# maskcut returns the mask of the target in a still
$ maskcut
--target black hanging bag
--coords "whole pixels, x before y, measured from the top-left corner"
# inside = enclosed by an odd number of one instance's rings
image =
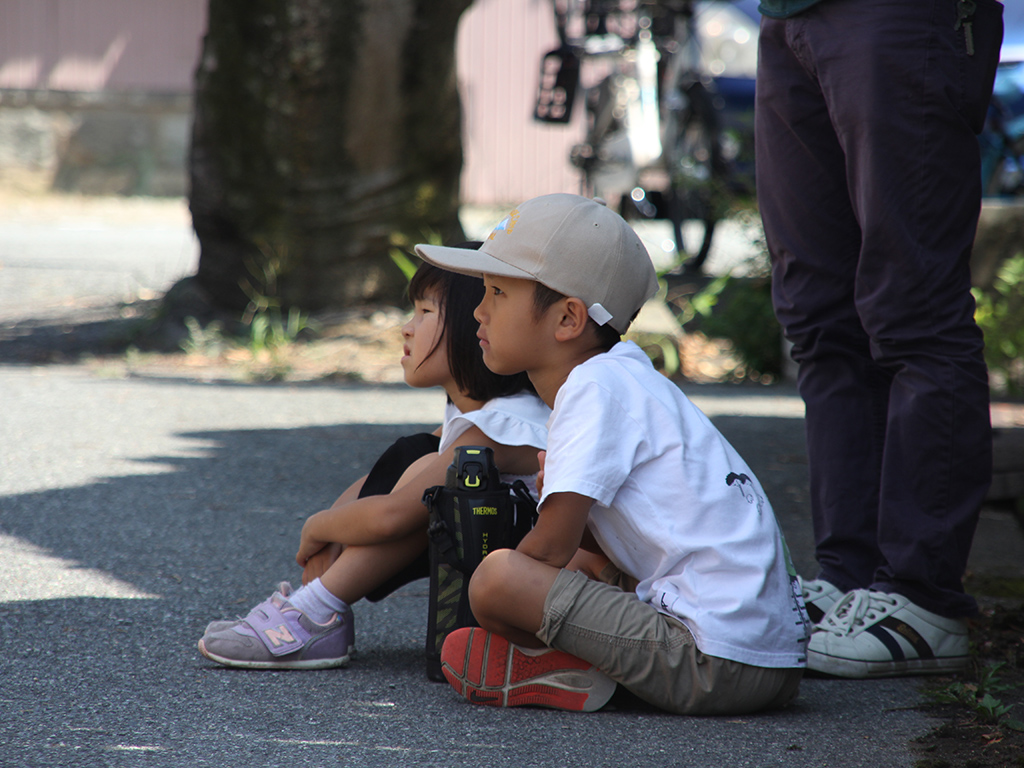
[[[535,104],[534,119],[541,122],[561,124],[570,123],[580,75],[580,59],[576,49],[564,44],[559,48],[548,52],[542,58],[539,83]]]
[[[581,59],[579,50],[569,42],[567,31],[568,18],[567,9],[555,5],[555,24],[559,39],[559,47],[548,52],[542,57],[539,84],[535,104],[534,119],[541,122],[565,124],[570,122],[580,78]]]
[[[511,485],[501,482],[490,447],[462,446],[456,448],[453,462],[448,469],[444,486],[435,486],[426,490],[423,500],[429,510],[428,545],[430,574],[428,625],[426,645],[427,675],[433,681],[444,682],[440,661],[441,647],[448,634],[459,627],[478,626],[469,607],[468,586],[471,574],[489,552],[503,548],[515,548],[536,521],[536,503],[524,483],[520,479]]]

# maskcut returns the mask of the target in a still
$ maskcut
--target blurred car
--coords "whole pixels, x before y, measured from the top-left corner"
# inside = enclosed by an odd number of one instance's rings
[[[702,69],[711,77],[710,87],[719,122],[722,155],[729,167],[729,183],[734,194],[754,194],[754,111],[758,37],[760,17],[757,0],[710,0],[698,4],[696,17],[702,49]]]
[[[758,29],[759,25],[758,0],[740,0],[733,2],[712,0],[698,4],[697,17],[703,51],[702,67],[710,76],[720,124],[723,155],[730,167],[730,185],[735,193],[752,195],[754,174],[754,111]],[[983,191],[986,197],[1024,197],[1024,0],[1004,0],[1004,36],[991,104],[984,131],[979,138],[982,154]]]
[[[1004,37],[995,82],[993,96],[984,130],[979,138],[981,148],[983,189],[985,196],[1010,198],[1024,195],[1024,0],[1004,0]]]

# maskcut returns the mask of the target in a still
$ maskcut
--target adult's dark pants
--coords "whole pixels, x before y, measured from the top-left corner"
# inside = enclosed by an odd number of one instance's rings
[[[977,139],[989,101],[1002,33],[1001,6],[992,0],[979,0],[971,25],[973,55],[968,52],[965,29],[956,27],[956,0],[827,0],[787,20],[762,19],[757,83],[756,146],[758,199],[771,256],[774,308],[799,366],[799,390],[805,404],[813,520],[820,576],[844,590],[869,587],[902,594],[922,607],[948,617],[971,615],[978,608],[961,583],[980,508],[991,478],[991,427],[982,334],[973,320],[969,259],[980,209],[980,163]]]

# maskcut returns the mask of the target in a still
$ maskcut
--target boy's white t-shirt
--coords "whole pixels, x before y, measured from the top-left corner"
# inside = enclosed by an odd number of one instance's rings
[[[446,407],[439,450],[441,454],[471,427],[476,426],[490,439],[499,444],[510,446],[531,446],[543,451],[546,447],[548,421],[552,410],[538,397],[530,393],[520,393],[515,395],[495,398],[487,402],[479,409],[464,414],[453,404],[449,402]],[[536,475],[523,476],[501,473],[502,482],[511,483],[517,479],[523,479],[532,494],[536,495]]]
[[[780,668],[804,666],[809,625],[797,580],[770,504],[753,472],[701,411],[672,382],[657,372],[641,349],[631,342],[624,342],[574,368],[558,393],[549,425],[541,515],[545,500],[557,492],[574,492],[595,499],[587,525],[600,546],[616,566],[638,579],[637,596],[658,610],[684,622],[702,653],[761,667]]]

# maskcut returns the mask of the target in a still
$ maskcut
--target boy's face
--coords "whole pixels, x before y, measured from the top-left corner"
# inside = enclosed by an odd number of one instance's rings
[[[535,282],[528,280],[488,275],[484,275],[485,296],[474,312],[474,317],[480,324],[478,335],[485,365],[493,372],[503,375],[512,375],[535,368],[537,345],[542,328],[534,315],[534,300]]]

